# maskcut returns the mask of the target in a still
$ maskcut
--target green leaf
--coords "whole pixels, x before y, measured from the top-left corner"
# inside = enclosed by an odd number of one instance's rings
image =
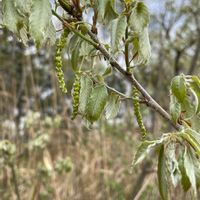
[[[169,171],[174,187],[176,187],[178,183],[181,179],[181,174],[179,169],[179,165],[177,160],[176,157],[176,146],[178,146],[174,143],[172,142],[167,145],[167,149],[165,151],[166,158],[168,171]]]
[[[71,53],[75,48],[80,41],[81,41],[80,38],[81,37],[79,37],[75,34],[74,34],[70,37],[69,38],[67,46],[67,52],[70,56],[71,54]]]
[[[194,115],[192,118],[192,128],[197,131],[200,132],[200,122],[199,124],[200,120],[200,115]]]
[[[95,87],[91,93],[86,110],[86,118],[91,122],[97,121],[101,115],[103,111],[106,104],[107,99],[108,95],[106,87],[104,85],[100,85],[96,87]]]
[[[134,6],[131,13],[129,22],[130,26],[130,27],[134,32],[139,33],[143,32],[145,28],[147,28],[149,21],[149,14],[148,9],[144,3],[142,2],[137,2]]]
[[[96,5],[97,3],[97,8],[99,12],[99,16],[103,19],[103,22],[108,23],[112,20],[116,18],[117,18],[118,14],[115,12],[114,8],[114,4],[115,0],[97,0]]]
[[[79,55],[80,56],[84,56],[84,57],[88,56],[90,59],[89,55],[90,57],[91,51],[92,53],[94,49],[95,48],[86,41],[82,41],[80,48]]]
[[[138,148],[136,153],[134,157],[134,165],[136,165],[144,160],[144,159],[148,154],[153,146],[155,145],[154,141],[145,141],[143,142],[142,142]]]
[[[185,148],[184,159],[184,167],[187,175],[189,179],[193,189],[194,189],[195,195],[196,193],[196,184],[195,169],[193,158],[192,153],[188,148]]]
[[[48,46],[51,46],[55,44],[56,42],[56,31],[54,26],[52,22],[53,21],[50,21],[48,26],[47,27],[45,34],[45,36],[44,40],[47,42]]]
[[[79,108],[81,113],[84,115],[86,111],[86,107],[89,100],[89,98],[93,88],[93,82],[90,78],[89,76],[81,76],[80,82],[81,84],[79,103]]]
[[[190,128],[189,128],[184,131],[188,133],[186,134],[188,134],[194,138],[199,145],[200,147],[200,133],[199,133],[196,131]]]
[[[16,8],[20,14],[20,15],[27,16],[30,14],[31,10],[31,8],[33,0],[22,0],[24,1],[20,0],[13,0],[14,2],[14,4]]]
[[[127,25],[126,16],[122,15],[121,16],[111,22],[111,43],[112,51],[115,52],[118,50],[118,45],[119,47],[120,42],[125,35],[126,27]]]
[[[28,21],[24,21],[21,25],[21,28],[19,30],[19,35],[21,39],[21,41],[22,41],[24,45],[26,45],[29,39],[28,36]]]
[[[187,192],[191,186],[190,180],[189,179],[186,173],[184,165],[184,153],[183,153],[180,158],[179,161],[179,167],[181,174],[181,183],[184,191]]]
[[[81,42],[79,41],[76,45],[73,51],[72,52],[71,57],[71,61],[72,67],[74,71],[77,71],[78,67],[79,57],[79,51],[81,46]]]
[[[109,97],[109,99],[106,106],[106,119],[111,119],[116,117],[119,111],[120,105],[120,101],[119,96],[115,94],[111,94]]]
[[[193,135],[189,132],[188,134],[187,130],[188,132],[187,128],[186,130],[183,131],[185,132],[181,132],[180,135],[181,137],[187,141],[196,152],[196,155],[197,153],[200,157],[200,145]]]
[[[184,102],[186,99],[186,82],[183,74],[178,76],[177,76],[172,79],[171,84],[171,89],[172,93],[177,99],[180,103]]]
[[[157,172],[158,180],[159,190],[162,200],[167,200],[168,198],[168,188],[167,190],[168,186],[166,176],[166,159],[164,149],[164,145],[162,145],[160,149],[158,161],[158,168]]]
[[[23,19],[18,12],[14,4],[14,1],[12,0],[2,0],[2,4],[3,20],[3,24],[10,30],[15,33],[18,33],[20,23],[21,24],[23,24]]]
[[[108,76],[112,74],[112,66],[108,66],[104,72],[103,72],[102,76],[104,77]]]
[[[136,165],[144,160],[145,157],[155,148],[162,144],[163,140],[164,139],[159,139],[161,140],[150,141],[146,141],[142,142],[138,148],[136,153],[134,157],[134,165]]]
[[[175,96],[171,95],[170,98],[170,112],[172,119],[172,120],[176,125],[177,123],[177,121],[181,113],[181,106],[179,102],[177,100]]]
[[[137,55],[133,61],[135,65],[146,64],[148,64],[150,60],[151,56],[151,47],[149,39],[148,28],[145,28],[138,36],[133,39],[133,56],[136,52],[137,54]]]
[[[34,0],[33,3],[29,20],[30,20],[30,31],[31,35],[35,41],[36,43],[37,48],[39,48],[45,37],[45,34],[51,20],[52,15],[51,12],[51,5],[49,1],[47,0]]]
[[[196,113],[199,113],[200,111],[200,80],[198,76],[192,76],[192,82],[190,82],[190,86],[193,91],[193,93],[195,96],[197,100],[196,111]]]

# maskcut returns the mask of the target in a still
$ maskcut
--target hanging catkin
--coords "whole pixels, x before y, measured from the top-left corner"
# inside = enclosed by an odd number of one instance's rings
[[[138,90],[134,87],[132,87],[132,94],[134,99],[133,100],[134,112],[138,125],[140,129],[140,131],[142,135],[142,140],[145,140],[147,135],[147,132],[142,120],[142,115],[140,109],[139,97]]]

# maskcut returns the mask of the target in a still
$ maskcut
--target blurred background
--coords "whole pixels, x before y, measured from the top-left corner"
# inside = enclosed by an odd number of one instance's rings
[[[11,33],[1,27],[0,32],[0,140],[7,139],[16,145],[15,172],[16,177],[13,179],[12,169],[0,161],[0,199],[5,200],[16,199],[16,188],[13,182],[17,182],[21,199],[60,200],[130,200],[134,199],[141,200],[151,200],[160,199],[156,179],[156,165],[157,161],[151,158],[138,167],[133,169],[131,167],[133,156],[139,143],[139,133],[136,121],[134,119],[132,102],[123,102],[118,116],[113,120],[100,119],[90,130],[80,117],[73,121],[69,118],[72,111],[70,93],[74,77],[68,58],[64,53],[64,66],[65,78],[69,93],[64,96],[59,90],[55,73],[54,58],[54,47],[50,48],[44,47],[38,51],[31,40],[26,48]],[[135,70],[136,76],[139,81],[160,104],[167,110],[169,105],[169,88],[171,79],[180,73],[200,75],[200,0],[180,0],[176,1],[170,0],[146,0],[151,16],[149,31],[152,50],[152,58],[150,64]],[[171,130],[170,126],[158,115],[149,108],[142,106],[144,121],[148,129],[151,139],[157,138],[164,132]],[[107,79],[110,85],[122,92],[127,93],[128,83],[123,80],[121,76],[115,74]],[[186,195],[182,192],[181,187],[171,188],[172,199],[194,199],[190,192]]]

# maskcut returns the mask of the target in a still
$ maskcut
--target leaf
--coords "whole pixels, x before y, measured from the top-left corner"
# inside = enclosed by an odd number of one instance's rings
[[[71,61],[72,67],[74,71],[77,71],[78,67],[79,57],[79,52],[81,44],[80,40],[76,45],[73,51],[72,52],[71,57]]]
[[[192,134],[187,132],[189,130],[185,130],[185,131],[180,133],[180,136],[187,141],[196,152],[200,157],[200,145],[193,135]]]
[[[189,189],[191,185],[190,181],[186,173],[184,165],[184,153],[183,153],[180,158],[179,161],[179,167],[181,174],[181,183],[184,191],[187,192]]]
[[[89,76],[82,76],[80,80],[81,85],[79,102],[79,108],[81,113],[84,114],[85,114],[86,110],[86,107],[89,100],[89,98],[93,88],[93,83]]]
[[[56,42],[56,31],[54,26],[52,22],[53,21],[50,21],[48,26],[47,27],[46,31],[45,32],[45,36],[44,40],[48,43],[48,46],[51,46],[55,44]]]
[[[80,37],[79,37],[75,34],[73,35],[69,38],[69,40],[67,46],[67,53],[70,55],[73,50],[74,50],[77,45],[81,40],[80,41]]]
[[[172,79],[171,84],[171,89],[172,93],[177,99],[180,103],[184,102],[186,99],[186,83],[183,73],[182,75],[176,76]]]
[[[157,172],[158,180],[159,190],[162,200],[167,200],[168,198],[168,192],[167,188],[168,188],[166,176],[166,159],[164,151],[164,145],[162,145],[160,149],[158,161],[158,168]]]
[[[192,82],[190,82],[190,86],[193,91],[194,95],[195,95],[197,100],[196,111],[197,115],[200,111],[200,81],[199,77],[195,76],[192,76]]]
[[[131,13],[129,23],[130,27],[134,32],[139,33],[143,32],[145,28],[147,28],[149,21],[149,14],[148,9],[144,3],[142,2],[137,2],[134,6]]]
[[[146,141],[142,142],[138,148],[136,153],[134,157],[134,165],[136,165],[144,160],[145,157],[155,148],[162,144],[163,140],[162,138],[161,140],[151,141]]]
[[[97,0],[97,8],[99,12],[99,16],[102,18],[104,23],[108,23],[112,20],[118,17],[118,15],[115,11],[113,7],[114,7],[114,2],[116,1],[112,0]]]
[[[178,146],[174,143],[172,142],[167,145],[167,148],[165,152],[167,164],[168,171],[169,170],[173,185],[175,186],[173,187],[176,187],[178,183],[181,179],[181,174],[179,169],[179,165],[177,160],[176,157],[176,146]]]
[[[27,28],[28,24],[28,21],[24,21],[24,22],[21,27],[19,31],[19,35],[23,44],[26,45],[29,39],[28,36],[28,26]]]
[[[179,102],[177,100],[175,96],[171,95],[170,98],[170,112],[172,119],[172,120],[176,125],[177,123],[177,121],[181,113],[181,106]]]
[[[2,4],[3,20],[3,24],[10,30],[15,33],[18,33],[19,28],[19,24],[23,24],[23,19],[19,14],[17,11],[17,10],[14,5],[14,1],[12,0],[2,0]]]
[[[195,169],[193,158],[191,151],[187,148],[185,148],[184,159],[184,167],[187,175],[194,190],[194,191],[196,195],[196,184]]]
[[[95,87],[91,93],[86,110],[86,118],[91,122],[97,121],[101,115],[103,111],[106,104],[107,99],[108,95],[106,87],[104,85],[100,85],[96,87]]]
[[[120,105],[120,101],[119,96],[115,94],[111,94],[109,97],[109,98],[106,108],[106,119],[111,119],[116,117],[119,111]]]
[[[28,16],[30,14],[31,10],[31,8],[33,0],[22,0],[24,1],[20,0],[13,0],[14,2],[14,4],[16,8],[20,14],[20,15],[24,16]]]
[[[108,76],[112,74],[112,66],[108,66],[102,75],[104,77]]]
[[[193,129],[189,128],[184,131],[187,132],[187,134],[188,134],[193,137],[194,137],[194,138],[199,145],[200,145],[200,133],[199,133]]]
[[[144,31],[140,33],[138,37],[134,38],[133,43],[134,49],[134,53],[136,53],[137,51],[137,56],[134,60],[135,65],[146,64],[148,64],[150,60],[151,56],[151,48],[149,39],[148,28],[146,28],[143,30]]]
[[[197,131],[200,132],[200,122],[199,124],[200,120],[200,115],[194,115],[192,118],[192,128]]]
[[[121,16],[111,22],[111,43],[112,51],[115,52],[118,50],[118,45],[119,47],[120,42],[125,35],[126,27],[127,25],[126,16],[122,15]]]
[[[51,20],[52,15],[51,12],[51,5],[49,1],[47,0],[34,0],[33,3],[29,20],[30,20],[30,33],[33,38],[35,41],[37,48],[39,48],[45,37],[45,34]]]
[[[86,41],[82,41],[80,48],[79,55],[82,56],[87,57],[85,56],[90,56],[91,52],[93,52],[94,49],[95,48]]]

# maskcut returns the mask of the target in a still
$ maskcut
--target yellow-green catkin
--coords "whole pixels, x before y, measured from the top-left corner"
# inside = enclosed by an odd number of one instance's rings
[[[138,125],[140,129],[140,131],[142,135],[142,140],[145,140],[147,135],[147,132],[142,120],[142,115],[140,110],[139,95],[137,88],[133,87],[132,90],[132,94],[134,98],[133,100],[134,112]]]
[[[75,80],[73,86],[73,91],[72,95],[73,99],[73,108],[72,117],[70,118],[75,119],[76,115],[77,117],[78,112],[79,102],[80,86],[80,72],[77,72],[75,75]]]
[[[58,78],[59,87],[63,93],[67,93],[67,90],[64,78],[64,74],[62,68],[63,65],[62,60],[62,51],[66,43],[66,39],[69,33],[69,31],[68,30],[64,30],[64,31],[61,36],[58,40],[56,44],[55,62],[56,70],[56,74]]]

